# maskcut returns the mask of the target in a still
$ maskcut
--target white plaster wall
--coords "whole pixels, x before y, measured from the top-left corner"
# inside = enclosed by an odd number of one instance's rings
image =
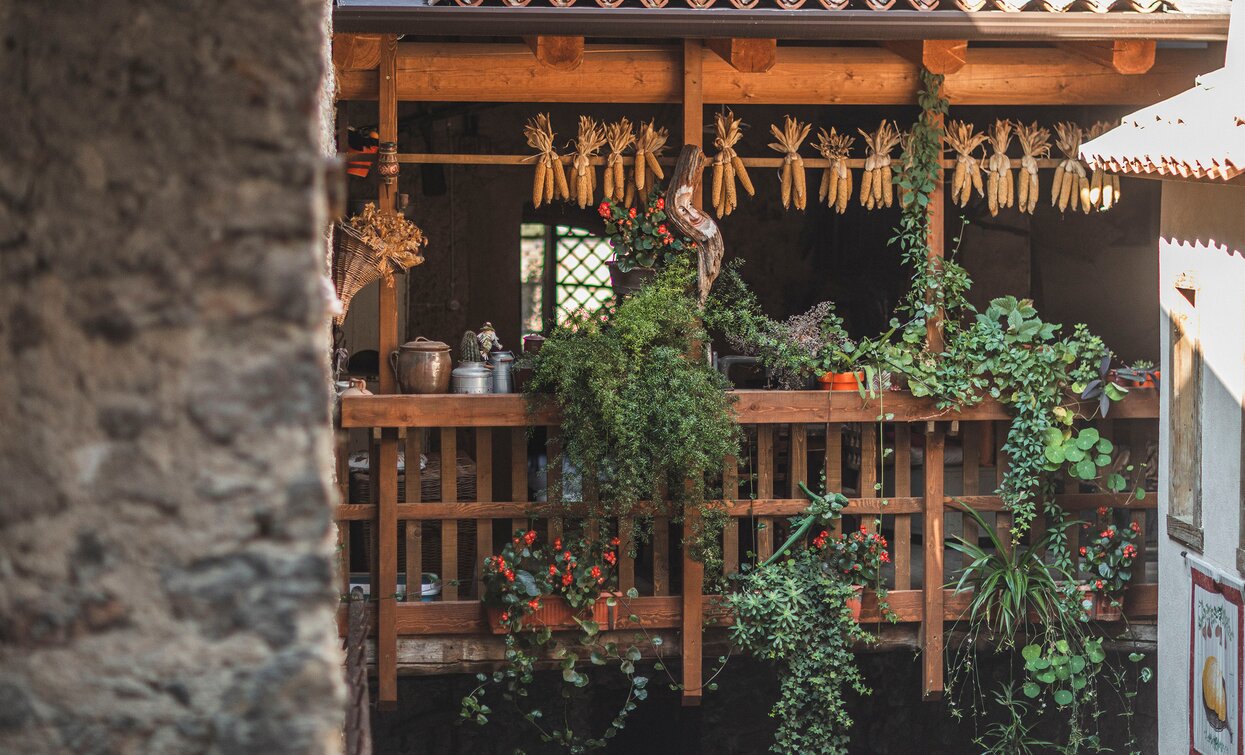
[[[1173,282],[1183,273],[1196,279],[1203,361],[1202,386],[1202,524],[1205,550],[1202,557],[1226,574],[1236,575],[1236,551],[1239,542],[1240,482],[1241,395],[1245,380],[1245,188],[1188,183],[1166,182],[1163,189],[1161,226],[1159,291],[1162,310],[1162,370],[1170,375],[1170,331],[1167,318],[1177,294]],[[1189,671],[1188,667],[1190,579],[1184,544],[1166,537],[1167,490],[1170,444],[1165,421],[1160,447],[1159,542],[1159,753],[1187,753],[1189,749],[1188,712]],[[1161,416],[1169,417],[1169,399],[1164,390]]]

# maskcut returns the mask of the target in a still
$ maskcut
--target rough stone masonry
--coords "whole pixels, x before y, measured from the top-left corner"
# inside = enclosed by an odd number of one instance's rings
[[[339,659],[333,632],[330,454],[325,297],[318,278],[324,262],[320,127],[327,17],[326,0],[141,0],[38,2],[0,0],[0,752],[141,753],[314,753],[335,751],[341,704]]]

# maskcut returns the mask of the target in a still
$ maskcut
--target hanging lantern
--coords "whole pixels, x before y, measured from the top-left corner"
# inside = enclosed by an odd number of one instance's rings
[[[384,142],[380,144],[378,158],[378,174],[384,184],[391,185],[396,183],[399,172],[396,149],[396,142]]]

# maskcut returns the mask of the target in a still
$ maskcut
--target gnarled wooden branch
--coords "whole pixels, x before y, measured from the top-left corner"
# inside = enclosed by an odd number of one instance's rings
[[[698,262],[698,297],[700,304],[704,304],[711,288],[719,273],[724,253],[724,242],[718,227],[710,215],[697,208],[693,202],[697,186],[701,184],[705,162],[705,155],[697,145],[685,145],[680,154],[666,194],[666,202],[669,220],[678,231],[696,243]]]

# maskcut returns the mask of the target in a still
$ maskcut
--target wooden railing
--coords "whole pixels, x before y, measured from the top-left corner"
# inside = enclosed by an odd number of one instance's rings
[[[344,592],[361,579],[376,599],[376,653],[380,704],[395,701],[399,638],[437,638],[448,647],[454,636],[489,634],[488,623],[478,600],[478,564],[515,530],[534,526],[554,538],[565,524],[541,498],[562,471],[542,462],[558,455],[558,412],[552,407],[532,411],[519,395],[380,395],[344,398],[338,452],[342,505],[337,506]],[[943,548],[950,534],[976,539],[975,524],[961,512],[963,503],[986,513],[1005,540],[1010,538],[1011,519],[992,492],[1007,468],[1001,449],[1011,415],[993,400],[958,412],[938,411],[931,401],[895,391],[867,401],[854,392],[737,391],[735,409],[746,438],[741,459],[725,459],[720,479],[730,521],[723,534],[725,571],[736,571],[742,559],[768,557],[782,536],[788,518],[808,505],[795,483],[805,481],[815,490],[824,471],[826,488],[849,496],[843,520],[849,526],[879,527],[890,536],[893,567],[885,571],[890,606],[902,624],[920,624],[919,641],[925,655],[924,694],[941,693],[943,626],[961,616],[966,600],[943,587],[958,564],[943,562],[956,554]],[[641,593],[629,606],[647,629],[679,629],[686,695],[694,698],[699,687],[704,617],[726,624],[715,597],[703,595],[701,568],[684,553],[678,526],[659,516],[633,558],[624,546],[618,566],[620,588]],[[1139,389],[1112,407],[1109,419],[1096,421],[1103,433],[1136,459],[1157,445],[1157,392]],[[1127,518],[1143,524],[1157,497],[1077,492],[1070,482],[1057,500],[1076,517],[1103,506],[1127,510]],[[1128,593],[1125,610],[1132,621],[1156,616],[1157,588],[1146,581],[1144,566]],[[486,651],[467,653],[460,645],[422,668],[460,671],[495,659]],[[418,599],[422,572],[440,574],[441,595]],[[614,522],[624,543],[629,540],[633,522]],[[867,599],[863,621],[878,620],[877,605]],[[400,567],[411,599],[398,601]],[[361,461],[352,475],[346,460],[353,447]],[[1069,543],[1075,550],[1080,528],[1073,527]],[[1029,537],[1040,536],[1045,525],[1039,520]],[[567,479],[568,496],[579,486]],[[430,464],[411,463],[426,454]],[[405,461],[399,477],[399,449]]]

